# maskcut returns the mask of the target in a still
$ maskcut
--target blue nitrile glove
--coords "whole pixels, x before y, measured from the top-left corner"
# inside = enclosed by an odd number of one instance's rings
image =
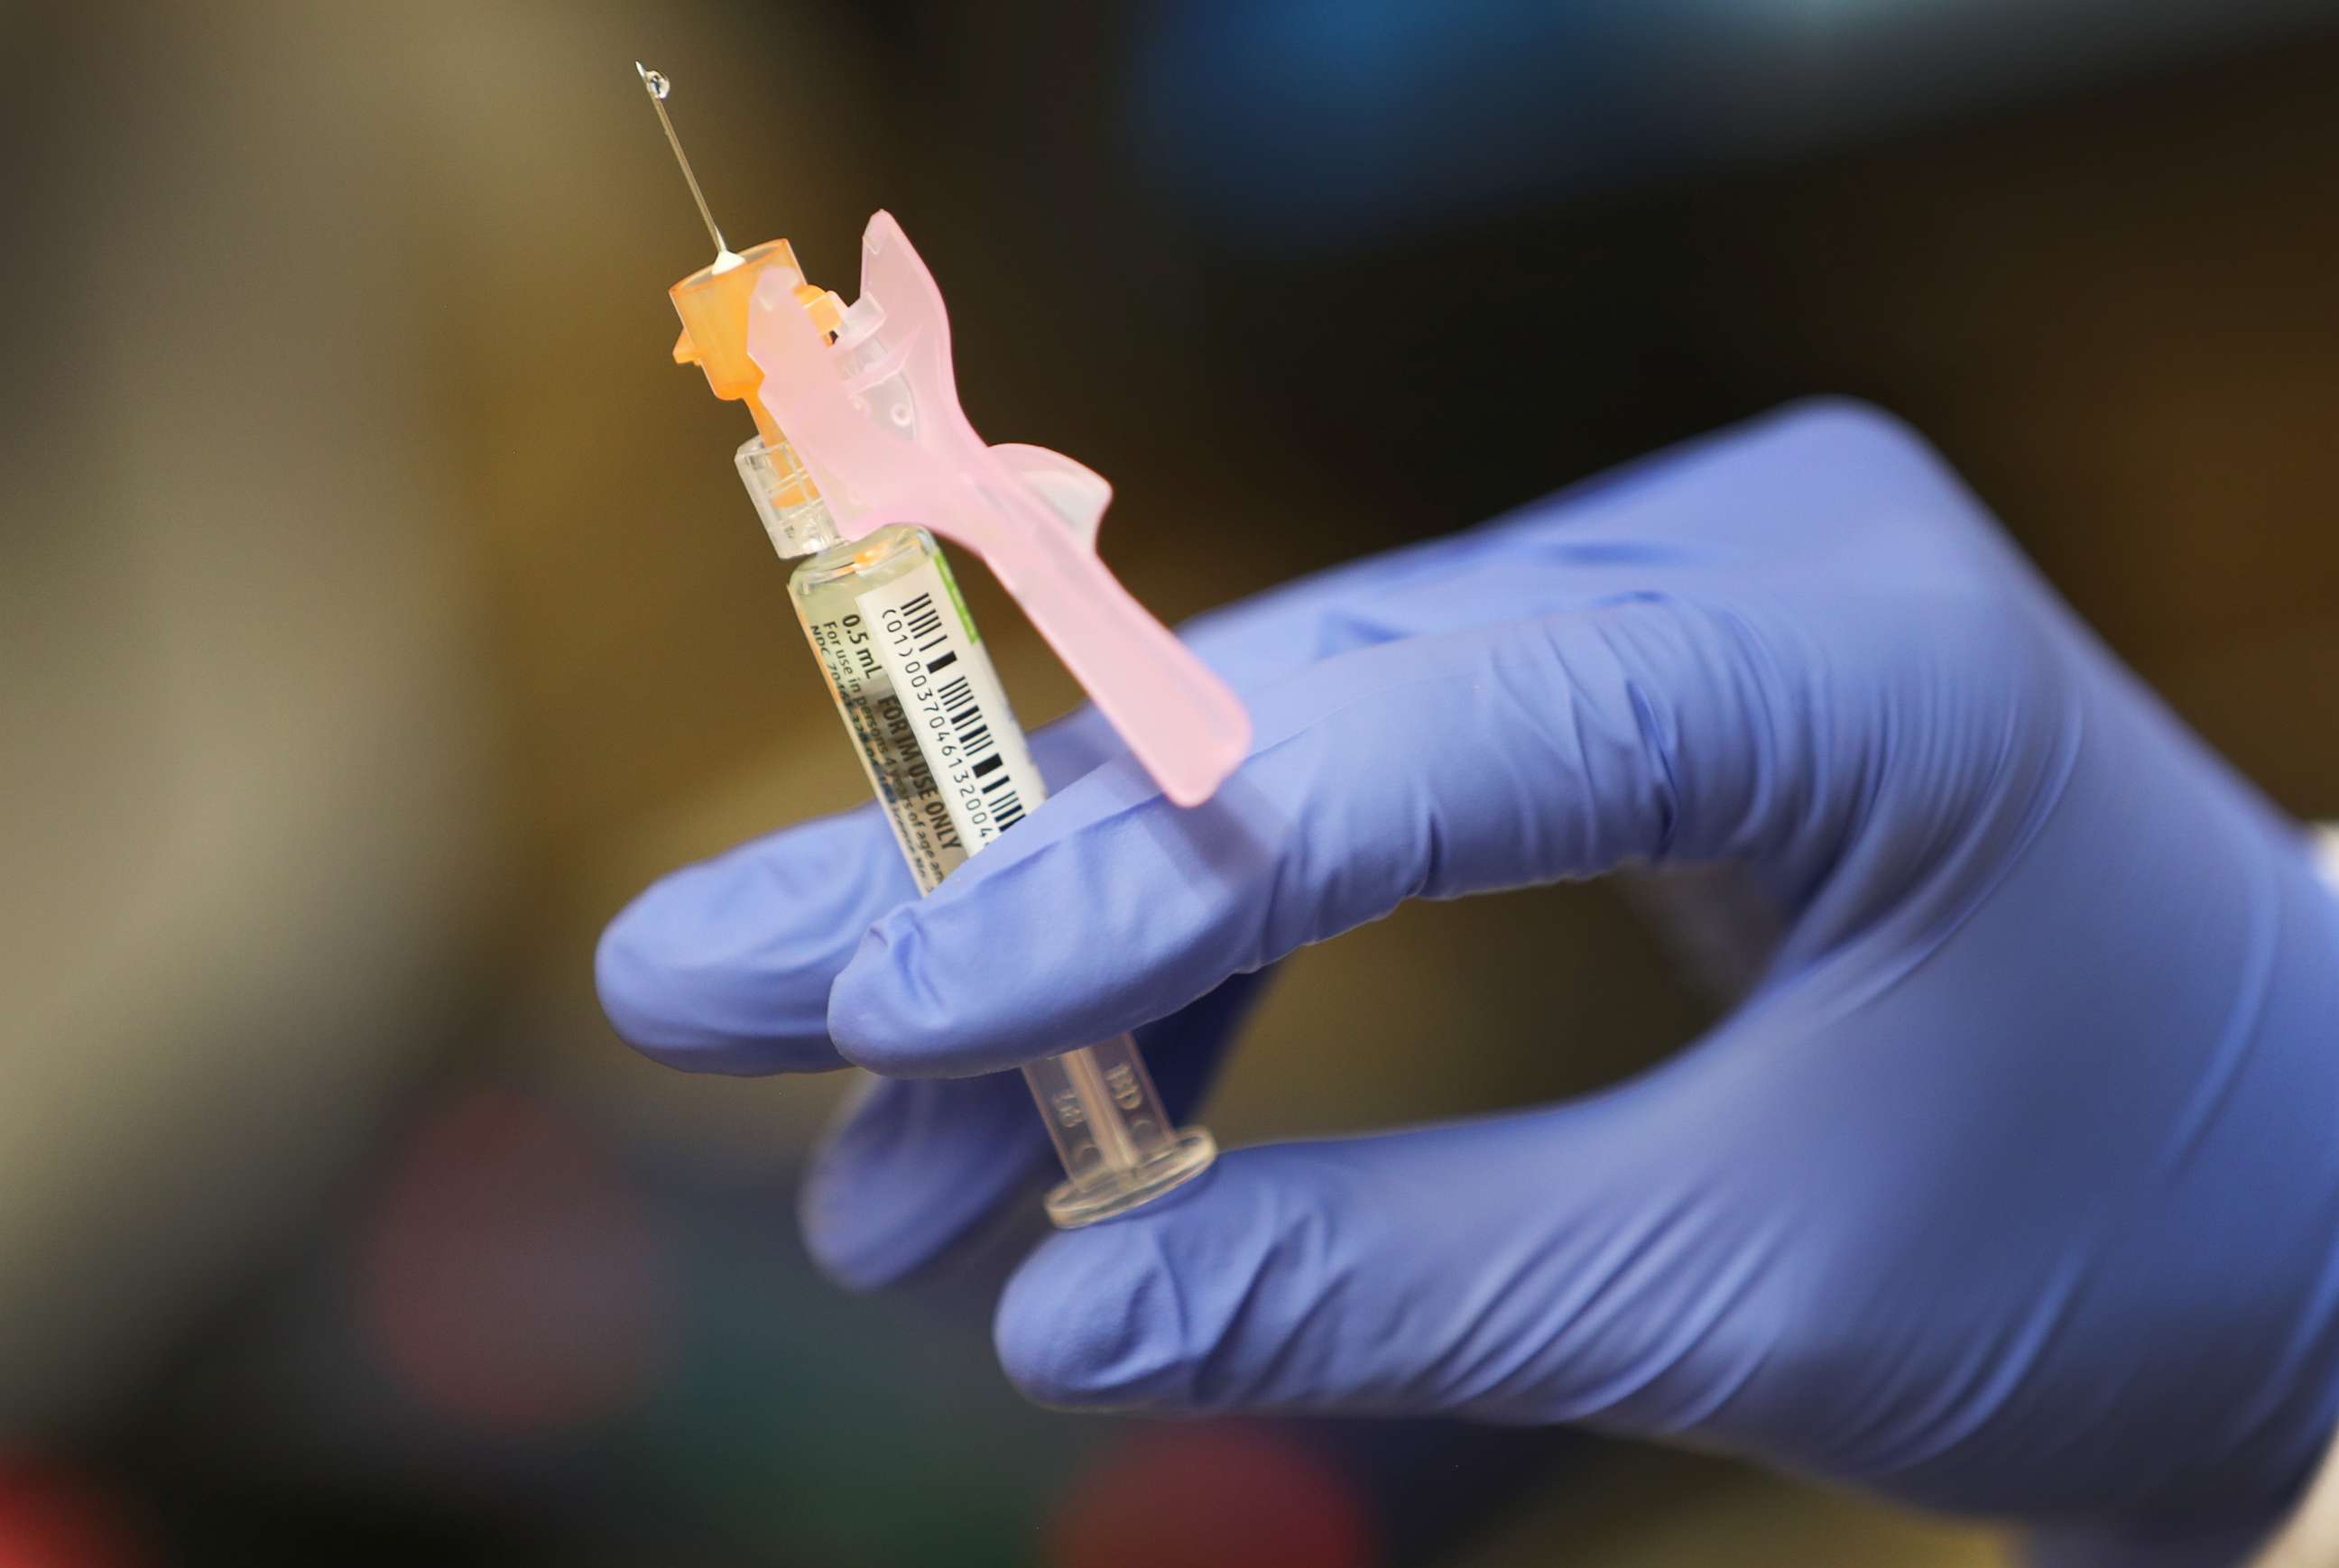
[[[618,1028],[665,1061],[743,1072],[863,1064],[893,1077],[826,1154],[805,1212],[815,1251],[860,1282],[901,1272],[1033,1173],[1044,1142],[1020,1080],[963,1078],[1144,1025],[1160,1072],[1191,1076],[1240,1010],[1221,983],[1420,896],[1444,897],[1598,873],[1626,861],[1745,863],[1785,913],[1785,938],[1757,991],[1705,1040],[1632,1083],[1580,1100],[1421,1131],[1233,1151],[1190,1193],[1041,1246],[1005,1292],[996,1337],[1012,1379],[1051,1404],[1170,1409],[1453,1413],[1683,1438],[1934,1504],[2156,1535],[2184,1521],[2264,1519],[2304,1476],[2339,1417],[2339,905],[2315,880],[2298,833],[2195,740],[2077,623],[1925,446],[1872,411],[1819,404],[1723,434],[1485,528],[1332,572],[1203,620],[1191,639],[1251,697],[1254,754],[1205,807],[1174,809],[1086,717],[1047,740],[1061,794],[920,902],[871,813],[793,830],[669,879],[626,912],[603,942],[600,984]],[[1483,1049],[1565,1050],[1532,1037]]]

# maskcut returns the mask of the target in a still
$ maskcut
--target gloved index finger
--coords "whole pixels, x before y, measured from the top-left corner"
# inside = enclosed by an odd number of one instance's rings
[[[830,986],[873,922],[918,894],[885,816],[873,804],[781,830],[666,875],[628,904],[606,929],[597,952],[596,978],[604,1010],[619,1034],[647,1056],[683,1070],[743,1075],[833,1070],[845,1065],[830,1042],[825,1021]],[[1031,748],[1044,777],[1056,788],[1121,751],[1116,738],[1093,711],[1084,709],[1033,735]],[[850,744],[839,735],[836,764],[844,767]]]
[[[596,954],[596,980],[604,1010],[620,1035],[647,1056],[685,1070],[745,1075],[832,1069],[844,1065],[829,1040],[825,1020],[829,988],[869,923],[917,892],[882,814],[873,805],[777,832],[667,875],[639,895],[607,927]]]
[[[834,1069],[844,1064],[829,1040],[828,991],[873,922],[918,895],[883,815],[872,806],[776,832],[661,879],[622,911],[605,933],[597,954],[597,980],[605,1011],[622,1037],[649,1056],[684,1070],[747,1075]],[[1256,687],[1313,663],[1340,634],[1341,616],[1398,575],[1465,552],[1458,541],[1436,541],[1434,547],[1346,565],[1202,617],[1188,633],[1205,659],[1239,686]],[[1116,735],[1093,709],[1083,708],[1031,736],[1032,751],[1052,789],[1126,754]]]

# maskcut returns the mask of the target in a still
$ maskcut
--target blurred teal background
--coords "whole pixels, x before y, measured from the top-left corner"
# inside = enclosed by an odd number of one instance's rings
[[[734,242],[788,235],[816,278],[850,290],[859,224],[880,204],[904,220],[952,299],[967,408],[987,434],[1061,447],[1117,482],[1105,553],[1150,605],[1181,616],[1317,566],[1474,521],[1651,448],[1813,390],[1874,397],[1930,433],[2118,650],[2291,810],[2339,815],[2339,14],[2330,5],[1861,0],[1582,5],[818,5],[739,0],[151,5],[0,5],[13,84],[0,105],[0,1563],[11,1568],[303,1563],[1290,1565],[1991,1562],[1996,1536],[1652,1450],[1442,1424],[1136,1424],[1039,1412],[1005,1388],[987,1341],[995,1287],[1037,1227],[1036,1201],[910,1289],[852,1300],[813,1274],[792,1230],[793,1175],[844,1082],[690,1080],[633,1058],[600,1021],[589,978],[600,923],[651,876],[758,831],[853,803],[863,789],[728,460],[745,421],[671,362],[670,284],[706,247],[632,72],[638,56],[674,77],[673,110]],[[1641,883],[1417,907],[1288,963],[1209,1117],[1232,1143],[1459,1114],[1567,1093],[1633,1072],[1694,1033],[1732,981],[1669,921],[1702,890]],[[1071,683],[972,566],[962,572],[1027,723],[1069,705]]]

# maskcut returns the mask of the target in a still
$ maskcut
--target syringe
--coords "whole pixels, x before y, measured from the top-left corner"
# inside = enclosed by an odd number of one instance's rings
[[[836,295],[804,283],[788,242],[777,240],[736,254],[725,243],[666,112],[666,79],[636,64],[716,250],[716,260],[668,291],[686,326],[675,359],[701,365],[717,395],[744,401],[759,427],[735,459],[758,515],[782,558],[805,557],[790,575],[790,593],[838,709],[922,894],[930,892],[963,861],[1015,826],[1045,798],[1044,785],[940,547],[926,528],[896,522],[849,539],[757,392],[764,374],[746,350],[748,304],[767,273],[779,273],[829,345],[850,340],[854,366],[881,367],[887,352],[872,320],[852,321]],[[1023,1069],[1067,1176],[1045,1200],[1054,1223],[1071,1228],[1123,1212],[1193,1178],[1215,1159],[1216,1143],[1204,1128],[1177,1129],[1168,1117],[1133,1038],[1126,1036],[1032,1063]],[[906,386],[887,385],[880,419],[908,433],[921,413]]]

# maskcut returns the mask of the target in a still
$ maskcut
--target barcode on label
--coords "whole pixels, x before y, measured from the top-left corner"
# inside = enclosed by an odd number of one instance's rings
[[[966,674],[947,678],[935,694],[961,749],[961,756],[982,795],[990,796],[992,814],[1002,830],[1021,820],[1024,810],[1013,781],[997,747],[997,738]],[[945,654],[927,664],[930,672],[957,661],[955,654]]]
[[[1044,798],[1044,789],[984,650],[968,634],[936,563],[929,559],[893,582],[859,597],[881,658],[954,824],[971,853],[1018,823]]]

